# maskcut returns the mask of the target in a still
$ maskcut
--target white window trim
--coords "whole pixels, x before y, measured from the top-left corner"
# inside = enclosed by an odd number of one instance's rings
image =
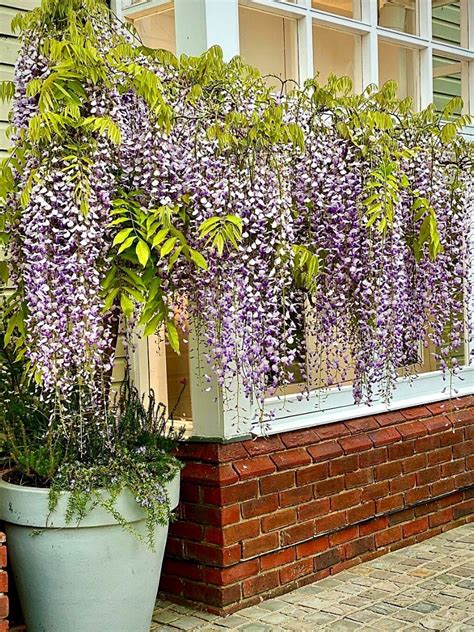
[[[336,387],[325,392],[316,391],[307,398],[300,401],[297,395],[290,395],[285,398],[272,397],[266,400],[264,409],[266,416],[275,415],[268,428],[262,427],[259,420],[254,416],[252,431],[255,435],[270,435],[288,431],[313,427],[329,423],[388,412],[401,409],[474,394],[474,367],[465,367],[460,374],[464,381],[455,376],[450,387],[449,376],[444,377],[441,371],[420,374],[413,381],[402,377],[398,382],[392,400],[388,404],[376,399],[372,405],[354,404],[351,385],[343,386],[339,391]]]

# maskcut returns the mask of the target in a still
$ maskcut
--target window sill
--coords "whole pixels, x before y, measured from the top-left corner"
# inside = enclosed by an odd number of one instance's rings
[[[271,414],[276,415],[264,431],[257,419],[252,426],[253,436],[272,435],[362,417],[445,400],[474,394],[474,366],[464,368],[461,374],[462,379],[455,377],[450,390],[449,379],[443,380],[442,371],[422,374],[411,382],[406,379],[400,380],[390,404],[375,401],[372,406],[353,404],[352,386],[345,386],[340,389],[332,389],[323,394],[315,391],[306,398],[300,401],[297,395],[290,395],[285,398],[272,397],[265,401],[265,417],[269,418]]]

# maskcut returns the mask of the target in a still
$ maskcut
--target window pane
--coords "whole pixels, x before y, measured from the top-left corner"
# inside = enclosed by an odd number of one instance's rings
[[[134,19],[133,23],[144,45],[151,48],[168,50],[175,54],[176,50],[175,18],[173,8],[163,12],[159,12],[140,18]]]
[[[189,357],[188,331],[183,332],[178,330],[180,341],[180,356],[173,351],[168,343],[166,343],[167,388],[168,392],[169,411],[173,416],[176,421],[192,423],[192,416]]]
[[[378,25],[393,30],[414,34],[418,33],[417,32],[416,0],[408,0],[401,2],[398,0],[379,0],[378,7]]]
[[[296,21],[287,19],[268,13],[241,7],[239,7],[240,54],[247,63],[258,68],[262,75],[275,75],[283,80],[290,79],[298,80],[297,33]],[[268,84],[280,89],[279,81],[269,76]]]
[[[398,94],[399,98],[411,97],[416,105],[418,89],[416,81],[417,52],[401,46],[389,44],[384,42],[379,42],[378,52],[379,52],[379,86],[390,80],[396,81],[398,85]]]
[[[454,97],[458,97],[462,96],[462,85],[461,62],[446,58],[437,56],[433,56],[433,101],[437,110],[441,111],[450,100]],[[455,112],[460,114],[460,108]]]
[[[357,0],[312,0],[312,8],[347,17],[356,18],[360,18],[359,3]]]
[[[318,75],[320,83],[325,83],[328,77],[331,73],[337,76],[348,76],[353,80],[355,92],[359,90],[360,72],[360,36],[354,35],[348,33],[314,25],[313,28],[313,54],[314,72]]]
[[[433,39],[456,45],[464,44],[462,30],[462,16],[460,2],[447,0],[432,0],[432,23]]]

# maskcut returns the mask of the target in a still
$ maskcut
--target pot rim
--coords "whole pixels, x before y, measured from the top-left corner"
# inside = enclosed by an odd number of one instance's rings
[[[40,529],[57,528],[81,528],[119,525],[113,516],[103,507],[97,506],[90,510],[80,522],[74,521],[67,522],[65,517],[71,492],[66,491],[60,492],[57,506],[52,513],[49,509],[49,496],[50,488],[38,488],[10,483],[4,480],[5,475],[12,470],[0,473],[0,519],[7,523]],[[124,489],[117,498],[115,508],[129,524],[145,520],[147,512],[138,504],[130,490]],[[179,501],[179,490],[180,472],[178,471],[175,477],[165,485],[169,495],[171,509],[175,509]],[[103,493],[107,493],[103,490],[96,490]]]

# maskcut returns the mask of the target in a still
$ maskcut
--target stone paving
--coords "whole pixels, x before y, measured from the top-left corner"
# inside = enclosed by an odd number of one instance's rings
[[[153,617],[152,632],[169,632],[179,630],[219,631],[239,629],[248,632],[262,632],[282,630],[307,631],[329,630],[339,632],[355,630],[368,631],[408,631],[423,630],[459,632],[474,632],[474,523],[452,530],[421,543],[383,556],[277,598],[269,600],[224,618],[159,600]]]

